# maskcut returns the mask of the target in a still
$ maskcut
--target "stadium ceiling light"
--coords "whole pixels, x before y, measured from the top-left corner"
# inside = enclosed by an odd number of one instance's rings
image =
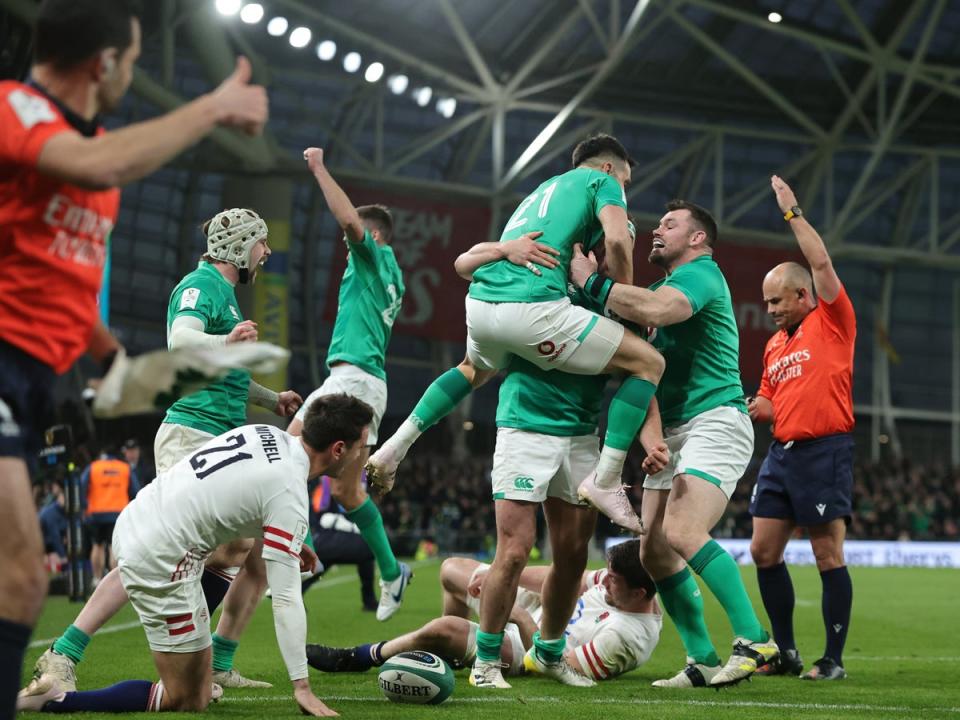
[[[288,22],[285,17],[278,16],[272,18],[267,25],[267,31],[271,36],[278,37],[283,35],[286,33],[288,26]]]
[[[216,0],[215,5],[216,8],[219,13],[225,16],[231,16],[236,14],[241,8],[241,0]]]
[[[773,11],[768,14],[767,18],[769,22],[774,23],[780,23],[783,19],[781,14],[777,12]]]
[[[317,55],[320,60],[325,61],[330,61],[335,57],[337,49],[336,43],[332,40],[324,40],[317,45]]]
[[[364,76],[365,80],[371,83],[374,83],[380,80],[384,73],[384,67],[382,63],[378,62],[372,62],[367,68]]]
[[[289,42],[294,48],[302,48],[309,44],[312,37],[312,33],[310,29],[303,26],[298,26],[290,33]]]
[[[407,76],[402,74],[398,74],[388,77],[387,84],[392,93],[399,95],[405,92],[409,84],[409,80]]]
[[[429,87],[422,87],[413,91],[412,95],[417,104],[421,107],[425,107],[429,104],[432,97],[432,89]]]
[[[251,3],[244,5],[240,12],[240,17],[243,22],[249,24],[256,24],[264,17],[264,9],[262,5],[258,3]]]
[[[344,56],[343,62],[343,66],[346,71],[350,73],[356,72],[360,67],[362,63],[362,56],[357,52],[353,51]]]
[[[451,118],[455,113],[457,105],[456,99],[451,97],[437,99],[435,107],[437,112],[445,118]]]

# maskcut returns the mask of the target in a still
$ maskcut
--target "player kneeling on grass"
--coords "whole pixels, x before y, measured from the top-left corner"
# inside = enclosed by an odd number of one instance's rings
[[[318,716],[337,715],[312,694],[307,678],[306,617],[300,590],[301,555],[309,566],[315,564],[316,556],[302,544],[308,529],[307,479],[323,473],[335,473],[365,448],[372,411],[364,402],[345,395],[332,395],[315,400],[307,414],[300,438],[268,425],[248,425],[216,437],[172,467],[128,505],[118,519],[113,541],[123,585],[144,627],[161,681],[126,681],[98,691],[65,693],[54,676],[45,675],[33,681],[18,697],[17,710],[126,712],[131,711],[202,711],[212,699],[210,620],[200,582],[206,556],[223,543],[239,538],[261,536],[278,643],[294,689],[294,697],[303,713]]]
[[[608,552],[606,570],[584,572],[581,584],[581,594],[568,626],[565,660],[574,671],[588,678],[606,680],[639,667],[649,659],[659,639],[662,621],[654,584],[639,561],[639,540],[630,540],[615,546]],[[348,648],[332,648],[320,645],[307,645],[307,657],[311,667],[329,672],[360,672],[382,664],[399,653],[414,650],[424,650],[439,655],[455,666],[470,666],[476,657],[478,624],[468,619],[471,613],[478,614],[480,592],[489,567],[469,558],[453,557],[444,562],[441,571],[444,616],[432,620],[417,630],[390,640]],[[501,660],[508,676],[524,673],[524,655],[533,644],[532,638],[541,614],[539,599],[549,566],[525,567],[501,652]]]

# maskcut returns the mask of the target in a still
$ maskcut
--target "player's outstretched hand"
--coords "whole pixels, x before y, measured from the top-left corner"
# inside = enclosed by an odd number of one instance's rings
[[[793,207],[798,205],[796,197],[793,191],[787,183],[779,176],[773,175],[771,178],[771,186],[775,194],[781,212],[786,213]]]
[[[325,168],[324,161],[324,152],[322,148],[311,147],[304,150],[303,156],[311,172],[315,174]]]
[[[306,679],[294,681],[294,696],[302,713],[306,715],[320,717],[335,717],[340,715],[327,706],[315,696],[310,688],[308,681]]]
[[[500,245],[505,258],[513,264],[525,267],[539,277],[542,273],[537,265],[551,269],[556,267],[560,263],[556,257],[560,254],[558,250],[544,243],[536,242],[536,239],[544,234],[540,231],[534,231],[525,234],[513,240],[504,242]]]
[[[258,338],[257,323],[251,320],[246,320],[236,324],[227,337],[226,343],[252,342],[256,342]]]
[[[291,417],[299,410],[303,403],[302,397],[292,389],[279,393],[277,405],[274,409],[274,413],[281,417]]]
[[[661,441],[649,449],[647,455],[642,463],[642,468],[647,475],[652,475],[657,473],[667,466],[670,454],[666,443]]]
[[[236,128],[250,135],[257,135],[261,133],[267,121],[269,113],[269,105],[266,89],[262,86],[250,84],[252,70],[249,60],[243,56],[239,56],[233,73],[222,82],[212,95],[217,108],[217,121],[219,125]]]
[[[570,266],[570,279],[578,288],[583,288],[590,276],[598,270],[598,263],[592,250],[587,257],[584,255],[582,245],[578,243],[574,245]]]

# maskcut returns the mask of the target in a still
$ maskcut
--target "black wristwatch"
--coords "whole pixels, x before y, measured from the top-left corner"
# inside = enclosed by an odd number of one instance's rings
[[[803,216],[803,211],[799,206],[795,205],[788,210],[783,216],[785,221],[789,221],[794,218]]]

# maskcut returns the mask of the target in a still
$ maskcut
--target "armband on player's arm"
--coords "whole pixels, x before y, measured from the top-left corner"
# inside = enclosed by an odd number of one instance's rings
[[[615,283],[612,279],[604,275],[595,272],[589,277],[584,285],[584,292],[596,301],[600,305],[605,307],[610,294]]]
[[[265,557],[267,580],[271,591],[275,630],[278,644],[291,681],[308,678],[306,651],[307,627],[306,614],[302,598],[300,574],[298,565],[286,563]]]
[[[208,334],[204,332],[205,328],[203,321],[194,316],[182,315],[173,320],[168,341],[169,350],[186,347],[200,347],[219,348],[225,346],[228,336]]]
[[[277,406],[279,399],[278,393],[251,380],[249,384],[248,397],[248,403],[273,411]]]

